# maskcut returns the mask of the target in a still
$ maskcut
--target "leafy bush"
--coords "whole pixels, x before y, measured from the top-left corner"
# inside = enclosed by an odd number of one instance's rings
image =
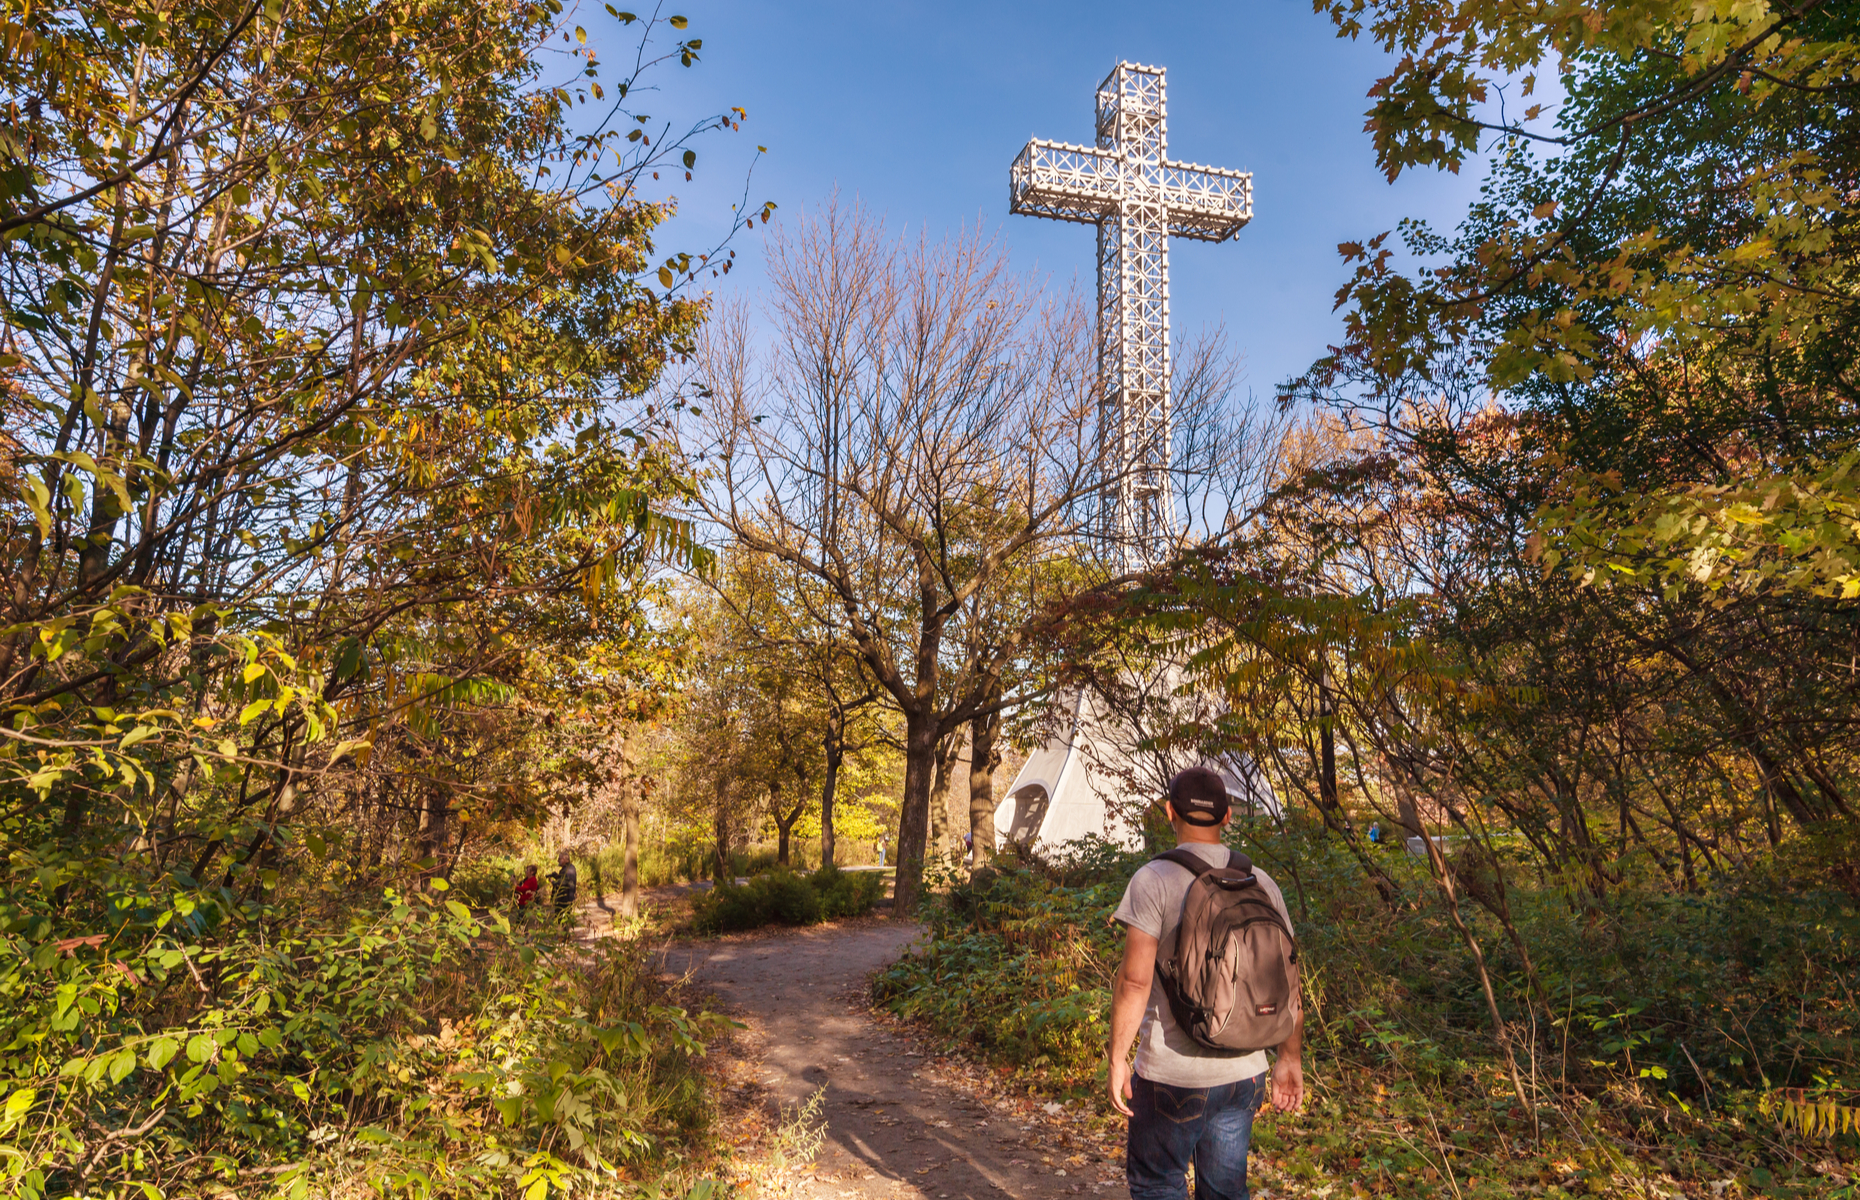
[[[694,903],[693,930],[705,934],[755,929],[774,924],[800,925],[868,913],[883,892],[883,877],[875,873],[823,870],[804,877],[782,868],[752,877],[743,885],[725,883]]]
[[[702,934],[747,930],[777,923],[795,925],[810,924],[820,919],[819,899],[813,888],[802,878],[784,870],[753,877],[745,884],[723,883],[695,902],[693,929]]]
[[[807,877],[819,897],[822,919],[829,920],[863,915],[871,910],[882,896],[884,889],[884,876],[877,872],[847,872],[834,868],[824,868]]]
[[[927,1022],[932,1028],[975,1047],[988,1057],[1025,1068],[1064,1090],[1085,1086],[1102,1057],[1108,1026],[1111,975],[1116,965],[1122,938],[1105,924],[1122,893],[1122,879],[1111,879],[1069,888],[1027,869],[999,869],[944,891],[925,911],[933,941],[925,953],[906,958],[878,977],[877,999],[899,1015]]]
[[[1319,1082],[1304,1129],[1281,1144],[1317,1158],[1329,1178],[1360,1169],[1397,1194],[1438,1195],[1440,1161],[1393,1142],[1364,1147],[1363,1111],[1493,1139],[1482,1152],[1501,1158],[1559,1128],[1578,1131],[1572,1142],[1542,1141],[1530,1172],[1579,1161],[1600,1186],[1622,1161],[1666,1160],[1676,1177],[1721,1178],[1726,1160],[1751,1164],[1753,1182],[1781,1174],[1773,1143],[1764,1140],[1780,1112],[1821,1108],[1844,1123],[1860,1059],[1852,979],[1860,977],[1860,912],[1835,889],[1795,890],[1771,874],[1721,880],[1715,889],[1679,895],[1624,868],[1621,889],[1597,908],[1578,906],[1559,882],[1510,866],[1506,873],[1509,909],[1540,980],[1536,1001],[1522,958],[1494,915],[1463,895],[1461,913],[1479,939],[1538,1114],[1519,1107],[1494,1041],[1479,974],[1422,861],[1404,853],[1369,851],[1396,889],[1385,901],[1343,840],[1293,821],[1283,832],[1235,838],[1282,885],[1300,941],[1307,1001],[1306,1074]],[[1101,1085],[1112,981],[1124,938],[1107,920],[1143,856],[1090,844],[1058,858],[953,885],[928,906],[931,944],[878,977],[874,994],[883,1005],[1055,1091],[1095,1094]],[[1842,1132],[1828,1152],[1852,1160],[1856,1139]],[[1355,1131],[1327,1158],[1330,1127]],[[1280,1147],[1268,1125],[1258,1144]]]
[[[506,906],[512,903],[515,883],[522,877],[522,861],[538,862],[534,859],[522,860],[503,857],[493,857],[462,862],[452,872],[448,879],[453,893],[469,904],[482,908]]]
[[[300,910],[287,925],[276,911],[209,891],[145,897],[108,936],[57,940],[47,917],[15,902],[0,906],[0,1137],[8,1147],[0,1176],[8,1195],[133,1194],[143,1184],[175,1194],[216,1188],[257,1171],[285,1195],[415,1190],[455,1196],[508,1196],[546,1178],[566,1188],[623,1166],[649,1174],[692,1149],[706,1122],[706,1099],[692,1062],[712,1021],[667,1004],[639,943],[601,938],[595,964],[550,940],[477,924],[464,904],[441,893],[397,895],[316,926]]]

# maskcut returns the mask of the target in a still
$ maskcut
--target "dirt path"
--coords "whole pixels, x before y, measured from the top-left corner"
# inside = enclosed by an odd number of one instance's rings
[[[673,973],[689,973],[750,1026],[744,1058],[756,1075],[738,1084],[770,1105],[794,1107],[824,1087],[825,1142],[811,1170],[797,1177],[796,1196],[898,1200],[1043,1200],[1122,1191],[1122,1170],[1068,1131],[1071,1116],[1055,1105],[1045,1112],[1028,1101],[989,1097],[925,1055],[923,1048],[883,1028],[868,1015],[862,997],[867,976],[898,957],[921,931],[915,924],[885,920],[742,939],[677,943],[667,953],[664,966]]]

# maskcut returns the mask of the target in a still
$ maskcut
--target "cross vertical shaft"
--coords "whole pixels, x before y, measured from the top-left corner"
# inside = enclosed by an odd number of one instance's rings
[[[1097,227],[1099,370],[1100,374],[1098,534],[1128,569],[1153,565],[1167,549],[1175,531],[1174,490],[1170,482],[1171,418],[1168,263],[1169,236],[1224,242],[1251,218],[1251,174],[1172,162],[1167,158],[1166,95],[1164,69],[1120,63],[1097,88],[1095,147],[1033,139],[1016,158],[1010,170],[1010,211],[1092,224]]]
[[[1096,142],[1099,149],[1119,154],[1137,186],[1128,189],[1116,213],[1097,223],[1100,376],[1104,384],[1100,422],[1100,536],[1120,551],[1128,565],[1144,565],[1174,532],[1169,473],[1171,446],[1167,218],[1160,184],[1166,149],[1166,91],[1164,74],[1119,66],[1099,87],[1096,97]]]

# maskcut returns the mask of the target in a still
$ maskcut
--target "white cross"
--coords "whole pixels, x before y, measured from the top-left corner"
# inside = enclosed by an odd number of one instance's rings
[[[1168,277],[1168,238],[1174,236],[1219,243],[1234,235],[1252,217],[1251,174],[1167,160],[1166,105],[1164,69],[1121,62],[1096,90],[1096,148],[1033,138],[1015,159],[1010,171],[1010,211],[1096,225],[1098,232],[1098,312],[1100,371],[1103,388],[1100,415],[1100,533],[1130,566],[1152,565],[1174,533],[1173,488],[1169,485],[1171,422]]]

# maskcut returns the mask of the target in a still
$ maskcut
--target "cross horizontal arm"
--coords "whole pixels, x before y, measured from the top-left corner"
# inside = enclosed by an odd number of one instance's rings
[[[1249,222],[1252,216],[1251,173],[1164,161],[1158,174],[1154,165],[1145,170],[1114,151],[1035,138],[1018,155],[1010,168],[1010,212],[1094,224],[1116,215],[1122,201],[1161,201],[1168,215],[1170,235],[1196,240],[1223,242]]]
[[[1034,139],[1027,144],[1010,168],[1010,212],[1094,224],[1117,212],[1124,164],[1116,155],[1085,146]]]
[[[1249,222],[1252,216],[1251,173],[1164,161],[1162,165],[1162,187],[1171,236],[1216,242],[1224,241]]]

